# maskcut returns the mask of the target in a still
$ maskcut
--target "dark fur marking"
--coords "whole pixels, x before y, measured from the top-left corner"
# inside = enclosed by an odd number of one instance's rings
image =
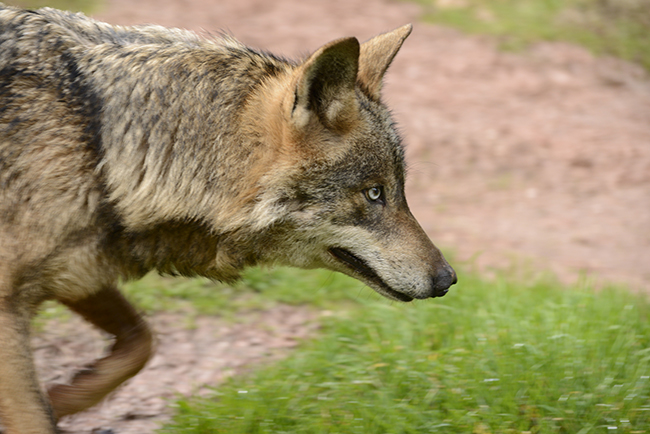
[[[91,86],[85,83],[85,78],[78,66],[76,60],[69,52],[66,51],[61,54],[61,61],[67,74],[66,76],[60,77],[59,92],[61,98],[67,101],[68,105],[75,108],[81,119],[88,119],[83,130],[84,140],[95,157],[95,164],[99,164],[104,154],[102,143],[101,130],[101,117],[103,102],[101,98],[93,91]]]

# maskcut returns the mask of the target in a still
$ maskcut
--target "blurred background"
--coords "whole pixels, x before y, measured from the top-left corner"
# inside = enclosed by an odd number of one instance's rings
[[[410,22],[415,27],[386,76],[384,98],[403,132],[409,167],[407,194],[410,206],[423,227],[461,273],[460,281],[445,298],[397,306],[375,298],[360,284],[331,273],[251,270],[238,287],[149,276],[124,288],[127,295],[146,311],[160,341],[158,353],[146,369],[100,407],[61,422],[67,433],[110,433],[113,426],[122,434],[150,432],[174,413],[179,427],[164,432],[533,433],[650,432],[650,306],[646,300],[650,282],[650,0],[175,0],[82,0],[4,1],[27,7],[51,6],[85,13],[114,25],[154,24],[194,30],[208,37],[227,31],[246,44],[289,57],[303,57],[326,42],[347,35],[363,40]],[[44,383],[64,381],[81,363],[101,354],[104,342],[59,308],[46,307],[38,321],[33,346]],[[298,348],[287,361],[250,375],[250,364],[276,359],[318,332],[319,339]],[[209,388],[242,371],[245,377],[223,385],[209,400],[183,399],[170,409],[169,404],[181,395],[210,395]],[[611,285],[624,288],[613,292],[592,290]],[[630,288],[644,297],[631,298]]]
[[[481,269],[550,270],[567,282],[586,275],[597,281],[621,282],[637,288],[648,288],[650,277],[650,24],[650,0],[335,0],[139,1],[43,0],[12,3],[32,7],[47,5],[84,12],[110,23],[125,25],[151,23],[191,29],[207,35],[225,31],[250,45],[292,57],[302,57],[332,39],[352,34],[362,40],[412,21],[416,27],[388,73],[383,95],[404,133],[410,168],[408,193],[413,211],[435,242],[459,260]]]

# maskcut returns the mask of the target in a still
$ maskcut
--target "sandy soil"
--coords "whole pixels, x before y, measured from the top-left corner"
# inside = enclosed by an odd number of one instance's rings
[[[470,262],[484,270],[526,265],[532,270],[551,270],[568,282],[585,273],[598,283],[624,283],[637,290],[650,290],[650,80],[640,67],[610,58],[596,58],[580,48],[564,44],[539,44],[522,53],[503,53],[490,38],[467,36],[452,30],[418,23],[419,6],[384,0],[248,0],[209,2],[202,0],[154,1],[113,0],[95,17],[116,24],[153,23],[215,33],[223,28],[248,44],[288,56],[303,56],[331,39],[353,34],[361,40],[411,21],[416,27],[392,66],[385,87],[385,99],[392,108],[405,136],[410,172],[407,194],[414,213],[437,244],[454,252],[457,263]],[[198,318],[195,329],[184,327],[182,318],[165,314],[151,318],[160,340],[158,354],[147,369],[98,408],[62,421],[67,433],[102,432],[137,433],[148,432],[169,414],[163,404],[176,393],[200,391],[250,364],[283,354],[282,350],[314,332],[317,313],[285,307],[250,314],[237,326],[215,318]],[[52,333],[35,335],[36,354],[45,380],[61,381],[72,368],[100,353],[104,344],[74,323],[52,327]],[[462,282],[453,289],[462,291]]]
[[[101,434],[142,434],[152,432],[171,416],[170,404],[181,395],[192,395],[208,393],[211,386],[215,386],[235,374],[245,372],[249,367],[262,362],[270,362],[286,355],[288,350],[315,333],[319,314],[306,308],[281,306],[271,310],[246,313],[238,317],[236,322],[215,317],[199,317],[189,314],[158,314],[148,320],[156,333],[156,353],[145,369],[97,406],[85,412],[64,418],[59,425],[64,433],[86,434],[91,432]],[[43,325],[42,330],[31,339],[37,366],[44,384],[68,382],[74,372],[101,356],[107,344],[106,338],[78,317],[74,317],[68,322],[52,321]]]

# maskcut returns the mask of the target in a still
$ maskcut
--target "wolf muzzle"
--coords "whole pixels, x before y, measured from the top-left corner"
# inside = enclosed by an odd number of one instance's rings
[[[431,279],[431,295],[422,298],[429,298],[441,297],[445,295],[448,291],[451,286],[457,283],[457,276],[454,270],[451,266],[447,265],[439,270]]]

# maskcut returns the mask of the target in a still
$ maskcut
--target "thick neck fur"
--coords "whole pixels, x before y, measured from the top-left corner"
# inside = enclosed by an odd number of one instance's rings
[[[100,88],[102,104],[101,117],[112,120],[110,130],[102,121],[100,168],[109,192],[108,201],[114,205],[126,230],[124,241],[146,269],[155,268],[161,271],[188,275],[199,274],[222,280],[234,278],[242,268],[257,263],[262,257],[259,240],[252,239],[252,233],[263,239],[275,219],[282,218],[279,212],[268,212],[275,198],[266,198],[260,180],[272,166],[274,150],[263,125],[266,120],[255,116],[257,88],[286,69],[287,65],[238,46],[223,46],[207,43],[200,50],[183,44],[162,47],[99,47],[84,55],[82,61],[94,88]],[[141,79],[129,80],[129,73],[118,75],[118,82],[107,80],[92,71],[105,71],[110,68],[131,71]]]
[[[127,227],[140,229],[150,225],[172,220],[206,220],[216,232],[233,230],[243,223],[233,212],[251,207],[257,195],[257,171],[252,171],[268,152],[263,139],[242,128],[244,109],[252,92],[265,79],[279,71],[283,64],[265,61],[262,57],[244,49],[207,44],[199,50],[179,44],[169,46],[99,47],[84,56],[82,61],[89,80],[94,82],[93,88],[101,90],[101,119],[111,119],[110,128],[102,121],[100,167],[110,191],[110,201],[115,203]],[[114,73],[111,68],[118,68],[123,74]],[[138,80],[129,79],[133,74]]]
[[[16,38],[37,38],[24,46],[39,47],[43,52],[24,53],[24,59],[52,58],[51,53],[56,52],[57,64],[35,62],[24,65],[24,71],[54,80],[63,101],[78,113],[84,132],[83,141],[96,157],[95,173],[103,187],[96,220],[104,233],[104,248],[118,249],[124,259],[135,262],[128,274],[139,274],[151,268],[188,275],[197,274],[223,279],[235,277],[239,269],[257,262],[264,256],[254,241],[272,236],[275,221],[282,218],[282,206],[260,189],[261,181],[273,165],[275,151],[258,107],[266,96],[258,92],[268,82],[288,76],[294,65],[271,56],[255,52],[227,37],[222,40],[202,40],[192,33],[180,30],[171,31],[154,26],[125,28],[113,26],[59,11],[43,9],[35,13],[13,10]],[[39,35],[23,35],[19,27],[26,21],[33,21],[46,31]],[[119,225],[107,226],[101,222],[119,220]]]

